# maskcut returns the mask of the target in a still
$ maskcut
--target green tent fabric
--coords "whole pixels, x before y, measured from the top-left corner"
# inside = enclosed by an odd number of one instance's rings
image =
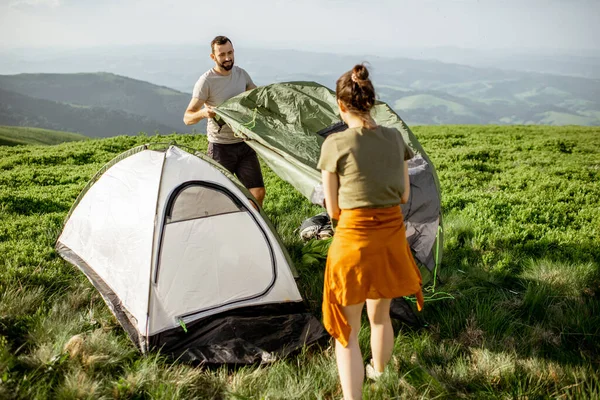
[[[214,110],[241,138],[242,136],[276,174],[289,183],[314,204],[324,205],[320,171],[316,167],[324,138],[316,133],[340,121],[335,93],[326,87],[314,82],[289,82],[272,84],[248,91],[230,99]],[[432,163],[415,136],[401,118],[386,103],[378,102],[371,113],[377,124],[397,128],[417,156],[408,164],[411,177],[411,199],[403,208],[407,226],[407,236],[417,259],[431,271],[441,259],[442,227],[439,182]]]

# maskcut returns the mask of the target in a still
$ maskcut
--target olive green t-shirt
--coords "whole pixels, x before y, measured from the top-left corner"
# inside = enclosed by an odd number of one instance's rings
[[[389,207],[401,204],[401,196],[405,189],[404,174],[404,161],[413,157],[414,153],[405,143],[400,132],[396,129],[379,126],[373,130],[362,128],[350,128],[342,132],[331,134],[323,143],[320,157],[317,167],[321,170],[337,173],[339,177],[338,202],[340,209],[369,208]]]

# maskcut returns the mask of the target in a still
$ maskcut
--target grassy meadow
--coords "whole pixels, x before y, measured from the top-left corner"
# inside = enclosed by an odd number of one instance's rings
[[[444,284],[434,287],[441,299],[427,302],[421,317],[428,325],[425,329],[413,330],[398,326],[393,362],[381,380],[364,386],[365,399],[600,399],[600,128],[511,126],[423,126],[412,129],[435,164],[443,190],[445,251],[439,274]],[[205,151],[207,143],[204,136],[153,136],[137,135],[44,146],[0,147],[0,399],[341,399],[332,347],[313,347],[271,365],[206,369],[167,360],[157,354],[141,356],[84,275],[57,255],[53,247],[67,212],[82,188],[97,170],[118,154],[142,143],[174,141]],[[295,231],[303,219],[322,211],[265,168],[267,193],[265,208],[282,237],[300,273],[299,286],[311,310],[319,317],[324,258],[303,257],[303,244]],[[360,335],[365,360],[370,359],[366,319]]]

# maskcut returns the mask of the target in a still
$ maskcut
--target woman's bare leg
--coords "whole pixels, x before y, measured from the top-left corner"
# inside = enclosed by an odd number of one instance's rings
[[[341,311],[347,319],[351,327],[351,331],[348,346],[344,348],[341,343],[336,340],[336,345],[335,349],[337,366],[343,393],[345,400],[362,399],[362,386],[364,379],[364,369],[362,357],[358,342],[358,332],[360,331],[362,310],[364,306],[364,302],[359,304],[341,307]]]
[[[373,365],[376,372],[383,372],[392,355],[394,343],[394,335],[390,317],[390,311],[391,299],[367,299],[367,311],[371,328],[371,346]]]

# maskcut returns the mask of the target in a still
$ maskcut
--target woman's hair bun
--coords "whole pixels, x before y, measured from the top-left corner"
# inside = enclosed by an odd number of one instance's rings
[[[367,68],[362,64],[358,64],[354,66],[352,71],[358,80],[367,80],[369,77],[369,73]]]
[[[369,113],[376,101],[375,96],[375,91],[372,83],[369,77],[369,72],[364,64],[356,64],[353,68],[342,75],[336,82],[336,98],[345,104],[348,109],[352,112],[365,115]]]

